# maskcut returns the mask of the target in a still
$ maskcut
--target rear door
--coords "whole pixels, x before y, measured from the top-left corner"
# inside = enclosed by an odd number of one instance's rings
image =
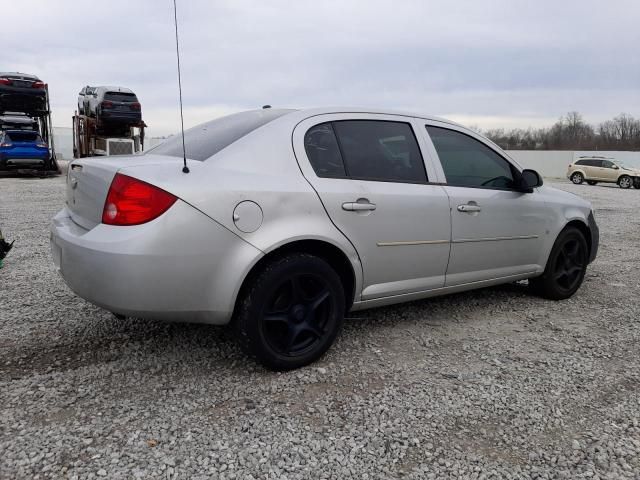
[[[542,254],[549,209],[536,193],[523,193],[515,189],[515,180],[518,174],[517,168],[491,147],[468,133],[448,124],[433,122],[425,126],[439,159],[446,182],[445,189],[450,199],[452,234],[452,242],[450,258],[446,276],[446,286],[450,286],[521,275],[536,272],[544,268]]]
[[[597,159],[591,159],[585,160],[586,166],[586,175],[587,179],[600,180],[606,180],[606,172],[604,168],[602,168],[602,161]]]
[[[362,300],[427,290],[443,287],[450,246],[450,220],[448,199],[442,186],[430,184],[428,179],[435,175],[430,157],[424,158],[420,148],[425,139],[417,140],[415,133],[416,124],[409,118],[385,115],[365,114],[334,114],[313,117],[300,123],[293,132],[294,150],[303,174],[316,191],[333,223],[352,243],[360,256],[364,278]]]

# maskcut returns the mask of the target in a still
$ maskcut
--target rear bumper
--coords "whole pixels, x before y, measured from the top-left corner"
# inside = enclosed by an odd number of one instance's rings
[[[24,168],[27,167],[38,167],[45,166],[49,158],[49,153],[47,152],[43,154],[36,153],[32,155],[25,154],[15,155],[6,155],[0,154],[0,169],[4,170]]]
[[[187,321],[216,324],[224,324],[230,321],[237,293],[249,267],[261,256],[261,252],[184,202],[179,201],[163,215],[151,222],[139,226],[121,227],[100,224],[89,231],[73,222],[66,207],[54,217],[51,227],[51,250],[55,266],[69,287],[80,296],[92,303],[115,313],[128,316],[171,321]]]
[[[102,110],[100,115],[100,119],[104,122],[114,122],[135,124],[140,122],[142,117],[141,112],[137,111],[128,112],[118,111]]]
[[[595,221],[594,215],[592,211],[588,217],[588,224],[590,232],[591,238],[591,247],[590,252],[589,263],[593,262],[597,256],[599,245],[599,229]]]

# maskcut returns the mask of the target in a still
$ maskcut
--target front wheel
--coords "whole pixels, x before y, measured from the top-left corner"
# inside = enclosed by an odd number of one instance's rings
[[[576,172],[572,174],[570,178],[572,182],[573,183],[577,185],[580,184],[582,184],[584,180],[584,178],[583,174],[579,172]]]
[[[253,356],[266,367],[273,370],[290,370],[312,363],[324,354],[336,339],[343,322],[345,307],[344,290],[339,276],[322,258],[303,253],[294,253],[277,258],[268,263],[250,282],[241,295],[233,320],[239,342],[244,351]]]
[[[629,189],[632,185],[633,181],[632,181],[631,177],[630,177],[626,175],[622,175],[618,180],[618,184],[620,188],[625,189]]]
[[[633,185],[635,189],[640,189],[640,177],[636,177],[635,176]]]
[[[588,248],[587,243],[581,231],[573,227],[568,227],[561,232],[555,242],[548,259],[544,272],[541,276],[529,280],[529,286],[535,293],[547,299],[558,300],[569,298],[579,289],[583,281],[588,261]]]
[[[597,184],[598,183],[597,181],[589,180],[588,179],[587,184],[593,186]]]

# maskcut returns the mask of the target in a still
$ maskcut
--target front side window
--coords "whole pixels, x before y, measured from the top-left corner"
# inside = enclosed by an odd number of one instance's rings
[[[333,126],[341,151],[344,161],[347,175],[353,179],[415,183],[427,183],[427,177],[422,156],[411,126],[407,123],[387,121],[361,120],[333,121]]]
[[[430,126],[426,127],[437,152],[447,180],[447,184],[454,186],[506,189],[511,189],[515,187],[515,169],[511,164],[493,150],[479,141],[463,133],[445,128]]]
[[[613,169],[615,164],[612,162],[608,160],[603,160],[602,163],[602,167],[607,168]]]

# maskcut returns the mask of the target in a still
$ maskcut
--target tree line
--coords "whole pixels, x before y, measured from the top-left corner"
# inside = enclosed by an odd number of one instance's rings
[[[560,118],[554,125],[549,128],[510,129],[492,129],[481,132],[487,137],[504,149],[519,150],[617,150],[621,151],[640,150],[640,119],[636,119],[631,115],[623,113],[610,120],[601,123],[595,126],[586,123],[580,113],[573,111]]]

